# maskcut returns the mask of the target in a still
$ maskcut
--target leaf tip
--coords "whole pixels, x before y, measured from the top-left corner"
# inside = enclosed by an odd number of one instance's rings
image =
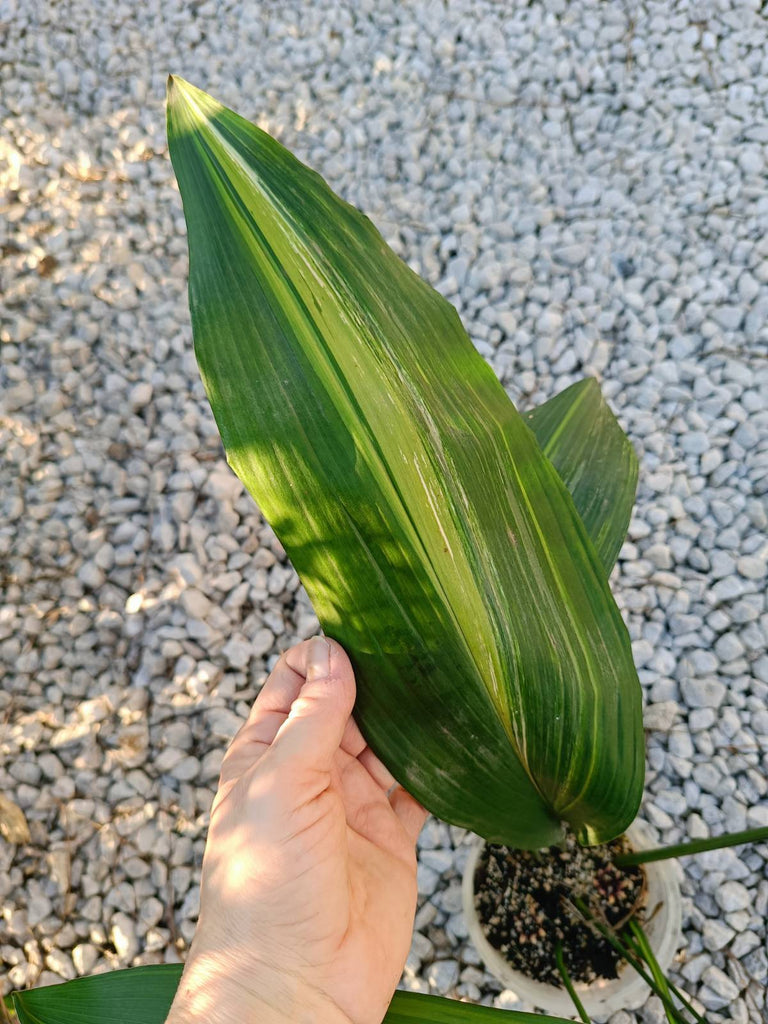
[[[166,96],[167,103],[169,107],[178,102],[181,97],[182,85],[186,83],[177,75],[169,74],[167,79]]]
[[[211,97],[178,75],[169,74],[167,81],[167,101],[166,105],[167,131],[172,157],[174,144],[186,136],[195,136],[205,129],[212,119],[219,115],[224,108]]]
[[[178,75],[169,74],[167,81],[167,108],[182,117],[190,128],[199,124],[223,108],[213,98]]]

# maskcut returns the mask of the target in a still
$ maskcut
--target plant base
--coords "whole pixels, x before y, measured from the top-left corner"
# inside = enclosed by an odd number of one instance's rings
[[[617,978],[621,957],[606,939],[597,936],[575,908],[573,901],[578,898],[591,907],[595,915],[613,927],[620,927],[643,904],[645,893],[645,873],[641,867],[617,868],[612,858],[630,848],[625,836],[606,845],[588,848],[579,845],[573,834],[568,834],[563,846],[540,851],[517,850],[493,844],[486,844],[478,861],[475,880],[476,896],[475,904],[483,930],[491,945],[503,955],[513,967],[538,981],[563,986],[556,964],[556,948],[561,943],[565,966],[572,980],[590,983],[600,978]]]
[[[489,941],[476,909],[476,887],[479,877],[478,867],[486,844],[479,840],[469,858],[464,876],[463,889],[464,910],[470,934],[489,971],[521,999],[549,1013],[571,1015],[574,1009],[569,996],[563,988],[545,981],[537,980],[517,969]],[[662,970],[667,969],[679,945],[681,936],[681,905],[676,864],[671,861],[659,861],[644,866],[646,881],[644,928]],[[649,993],[648,986],[629,965],[621,964],[616,978],[599,978],[591,982],[577,981],[575,987],[589,1015],[607,1015],[621,1009],[636,1009],[644,1003]],[[647,827],[636,821],[628,831],[626,837],[633,849],[642,849],[653,845]]]

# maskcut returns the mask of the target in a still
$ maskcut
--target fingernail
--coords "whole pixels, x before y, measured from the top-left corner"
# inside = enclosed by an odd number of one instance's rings
[[[327,640],[321,636],[311,638],[308,645],[306,678],[308,682],[325,679],[330,675],[330,663],[331,647]]]

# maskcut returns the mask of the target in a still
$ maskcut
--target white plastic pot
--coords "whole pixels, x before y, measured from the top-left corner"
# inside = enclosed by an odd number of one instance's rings
[[[463,878],[463,907],[470,936],[489,971],[522,1000],[549,1014],[567,1016],[576,1015],[573,1004],[565,989],[537,981],[514,969],[497,949],[491,945],[484,934],[475,906],[475,871],[485,843],[479,838],[468,859]],[[681,943],[681,897],[676,862],[672,860],[663,860],[643,865],[647,877],[646,917],[645,932],[662,971],[667,970]],[[650,993],[649,987],[637,972],[625,963],[616,979],[574,984],[588,1015],[606,1017],[620,1010],[634,1010],[642,1006]],[[647,849],[654,845],[648,827],[641,822],[634,822],[626,834],[634,850]]]

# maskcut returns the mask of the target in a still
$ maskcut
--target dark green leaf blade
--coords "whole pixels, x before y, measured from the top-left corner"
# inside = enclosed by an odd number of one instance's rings
[[[169,142],[187,217],[190,249],[190,302],[198,363],[231,464],[259,503],[299,573],[325,630],[350,651],[359,683],[356,714],[369,741],[398,779],[437,815],[510,845],[539,846],[555,840],[564,817],[591,843],[611,838],[631,822],[640,800],[643,770],[640,693],[625,627],[609,592],[603,567],[566,488],[490,369],[474,349],[451,306],[396,258],[367,219],[336,197],[322,180],[268,136],[190,85],[174,79],[169,92]]]
[[[386,1015],[383,1024],[568,1024],[565,1019],[541,1014],[499,1009],[452,1000],[444,997],[397,991],[394,996]]]
[[[574,384],[538,407],[524,414],[524,418],[534,433],[544,453],[551,460],[568,489],[608,575],[611,571],[625,538],[635,498],[638,475],[638,462],[635,450],[604,399],[595,378],[587,378]]]
[[[121,970],[51,986],[15,993],[13,997],[20,1024],[164,1024],[177,988],[182,969],[181,965],[153,965]],[[566,1024],[561,1018],[476,1006],[435,996],[395,992],[383,1024],[506,1024]]]
[[[182,965],[173,964],[137,967],[73,980],[62,984],[42,987],[13,993],[14,1005],[21,1024],[163,1024],[168,1014],[181,975]]]
[[[424,544],[403,505],[399,482],[384,468],[376,437],[356,430],[361,405],[344,380],[334,380],[335,354],[321,351],[310,361],[283,308],[292,292],[290,281],[282,283],[276,258],[290,260],[291,250],[276,231],[268,244],[259,233],[262,259],[254,273],[253,256],[242,233],[229,229],[219,204],[238,210],[241,201],[213,175],[207,145],[173,120],[186,114],[184,104],[169,102],[169,141],[184,195],[191,191],[198,200],[185,206],[190,238],[190,295],[197,359],[231,465],[254,496],[288,552],[326,632],[340,641],[351,655],[358,683],[356,715],[369,741],[399,780],[439,817],[518,845],[546,846],[557,840],[561,830],[516,756],[445,599],[441,580],[425,561]],[[266,135],[258,133],[282,183],[289,183],[298,162]],[[318,299],[308,291],[295,299],[297,319],[310,307],[318,315]],[[373,227],[355,212],[348,231],[374,235]],[[452,722],[440,735],[418,726],[419,720]],[[322,199],[327,186],[314,174],[306,172]],[[384,388],[371,398],[387,407]],[[232,293],[242,298],[233,319]],[[278,300],[265,283],[284,289]],[[394,422],[408,418],[384,408]],[[436,557],[446,558],[441,535]],[[465,684],[463,697],[451,680]],[[297,203],[301,197],[288,195],[283,201]],[[249,219],[248,228],[255,233],[261,229]],[[367,370],[357,380],[363,390]],[[320,351],[324,339],[312,337]],[[473,699],[466,699],[470,679]],[[467,809],[467,792],[475,790]]]

